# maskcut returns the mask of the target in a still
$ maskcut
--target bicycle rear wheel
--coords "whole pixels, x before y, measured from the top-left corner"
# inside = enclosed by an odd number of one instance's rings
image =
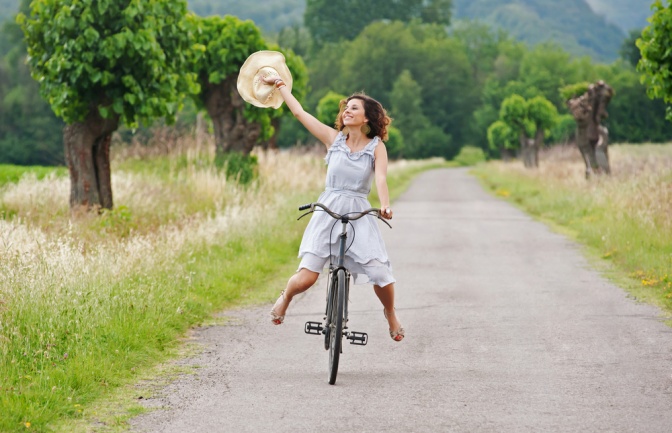
[[[329,349],[329,384],[335,384],[342,345],[343,320],[344,314],[345,295],[346,285],[346,277],[344,269],[338,269],[335,283],[332,287],[332,304],[329,336],[330,340]]]

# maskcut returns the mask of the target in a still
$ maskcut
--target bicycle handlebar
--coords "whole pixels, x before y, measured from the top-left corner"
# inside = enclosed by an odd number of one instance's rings
[[[359,212],[353,212],[342,215],[338,214],[334,212],[324,205],[320,203],[316,202],[317,203],[306,204],[299,207],[299,211],[310,209],[310,211],[298,218],[300,219],[304,216],[310,213],[314,212],[316,207],[320,208],[330,215],[332,218],[337,219],[349,221],[354,221],[359,219],[367,215],[371,214],[375,214],[377,218],[384,222],[388,227],[392,228],[390,224],[381,216],[381,210],[378,208],[371,208],[367,210]]]

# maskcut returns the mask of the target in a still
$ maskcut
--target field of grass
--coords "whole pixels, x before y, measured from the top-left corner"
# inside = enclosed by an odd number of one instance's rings
[[[610,145],[612,176],[596,176],[589,180],[584,178],[584,166],[577,148],[558,147],[542,152],[539,169],[533,170],[524,169],[521,162],[491,162],[477,168],[473,171],[493,193],[516,204],[527,212],[586,245],[588,254],[605,275],[627,290],[636,298],[657,305],[672,316],[672,145]]]
[[[114,395],[117,390],[140,379],[148,370],[175,355],[181,339],[190,328],[209,321],[215,312],[234,306],[273,300],[298,264],[296,253],[306,221],[296,222],[297,206],[315,199],[322,189],[326,170],[321,155],[293,152],[259,153],[259,179],[243,187],[230,180],[212,163],[212,143],[197,144],[184,138],[161,150],[142,148],[113,148],[113,185],[115,209],[98,216],[81,216],[72,220],[68,209],[69,179],[58,173],[44,176],[20,175],[0,188],[0,431],[71,431],[75,421],[96,422],[98,431],[124,422],[124,416],[97,419],[91,408]],[[402,192],[415,173],[445,164],[442,160],[391,163],[388,178],[393,197]]]
[[[0,164],[0,187],[8,183],[16,183],[24,176],[33,176],[38,179],[42,179],[49,175],[60,177],[67,176],[67,168],[63,167],[53,167],[31,166],[27,167],[3,164]]]

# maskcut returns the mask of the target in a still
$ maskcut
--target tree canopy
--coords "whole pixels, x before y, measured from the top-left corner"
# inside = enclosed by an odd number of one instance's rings
[[[646,84],[649,97],[662,99],[667,105],[667,117],[672,121],[672,77],[670,73],[672,66],[672,53],[670,49],[672,45],[672,5],[664,6],[660,0],[656,0],[652,6],[654,13],[650,20],[650,25],[643,30],[641,37],[637,42],[642,57],[638,64],[638,70],[644,74],[642,80]]]
[[[42,95],[50,104],[55,113],[67,123],[80,121],[93,109],[98,109],[102,117],[119,116],[122,122],[132,125],[158,117],[173,119],[179,110],[183,93],[197,91],[195,76],[188,72],[188,53],[190,45],[190,37],[183,19],[186,12],[186,3],[182,1],[152,0],[141,2],[120,2],[85,0],[73,2],[66,8],[58,0],[37,0],[32,3],[31,16],[20,15],[19,20],[26,36],[31,70],[34,78],[39,82]]]

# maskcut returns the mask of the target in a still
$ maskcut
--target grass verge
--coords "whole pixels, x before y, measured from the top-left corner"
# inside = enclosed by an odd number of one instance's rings
[[[660,154],[662,147],[653,148],[626,146],[615,146],[612,151],[612,176],[594,178],[587,182],[583,177],[582,163],[574,158],[568,159],[558,151],[545,154],[539,170],[524,170],[521,163],[491,163],[477,167],[472,171],[492,193],[513,203],[528,213],[582,244],[594,265],[607,277],[637,299],[660,307],[668,316],[672,315],[672,230],[671,225],[672,205],[670,201],[669,176],[672,157],[672,147],[668,146],[667,161]],[[653,150],[656,154],[654,163],[651,154]]]
[[[63,176],[67,175],[67,168],[63,167],[24,166],[20,166],[5,164],[0,164],[0,187],[8,183],[16,183],[25,175],[33,175],[38,179],[42,179],[52,173],[57,176]]]

